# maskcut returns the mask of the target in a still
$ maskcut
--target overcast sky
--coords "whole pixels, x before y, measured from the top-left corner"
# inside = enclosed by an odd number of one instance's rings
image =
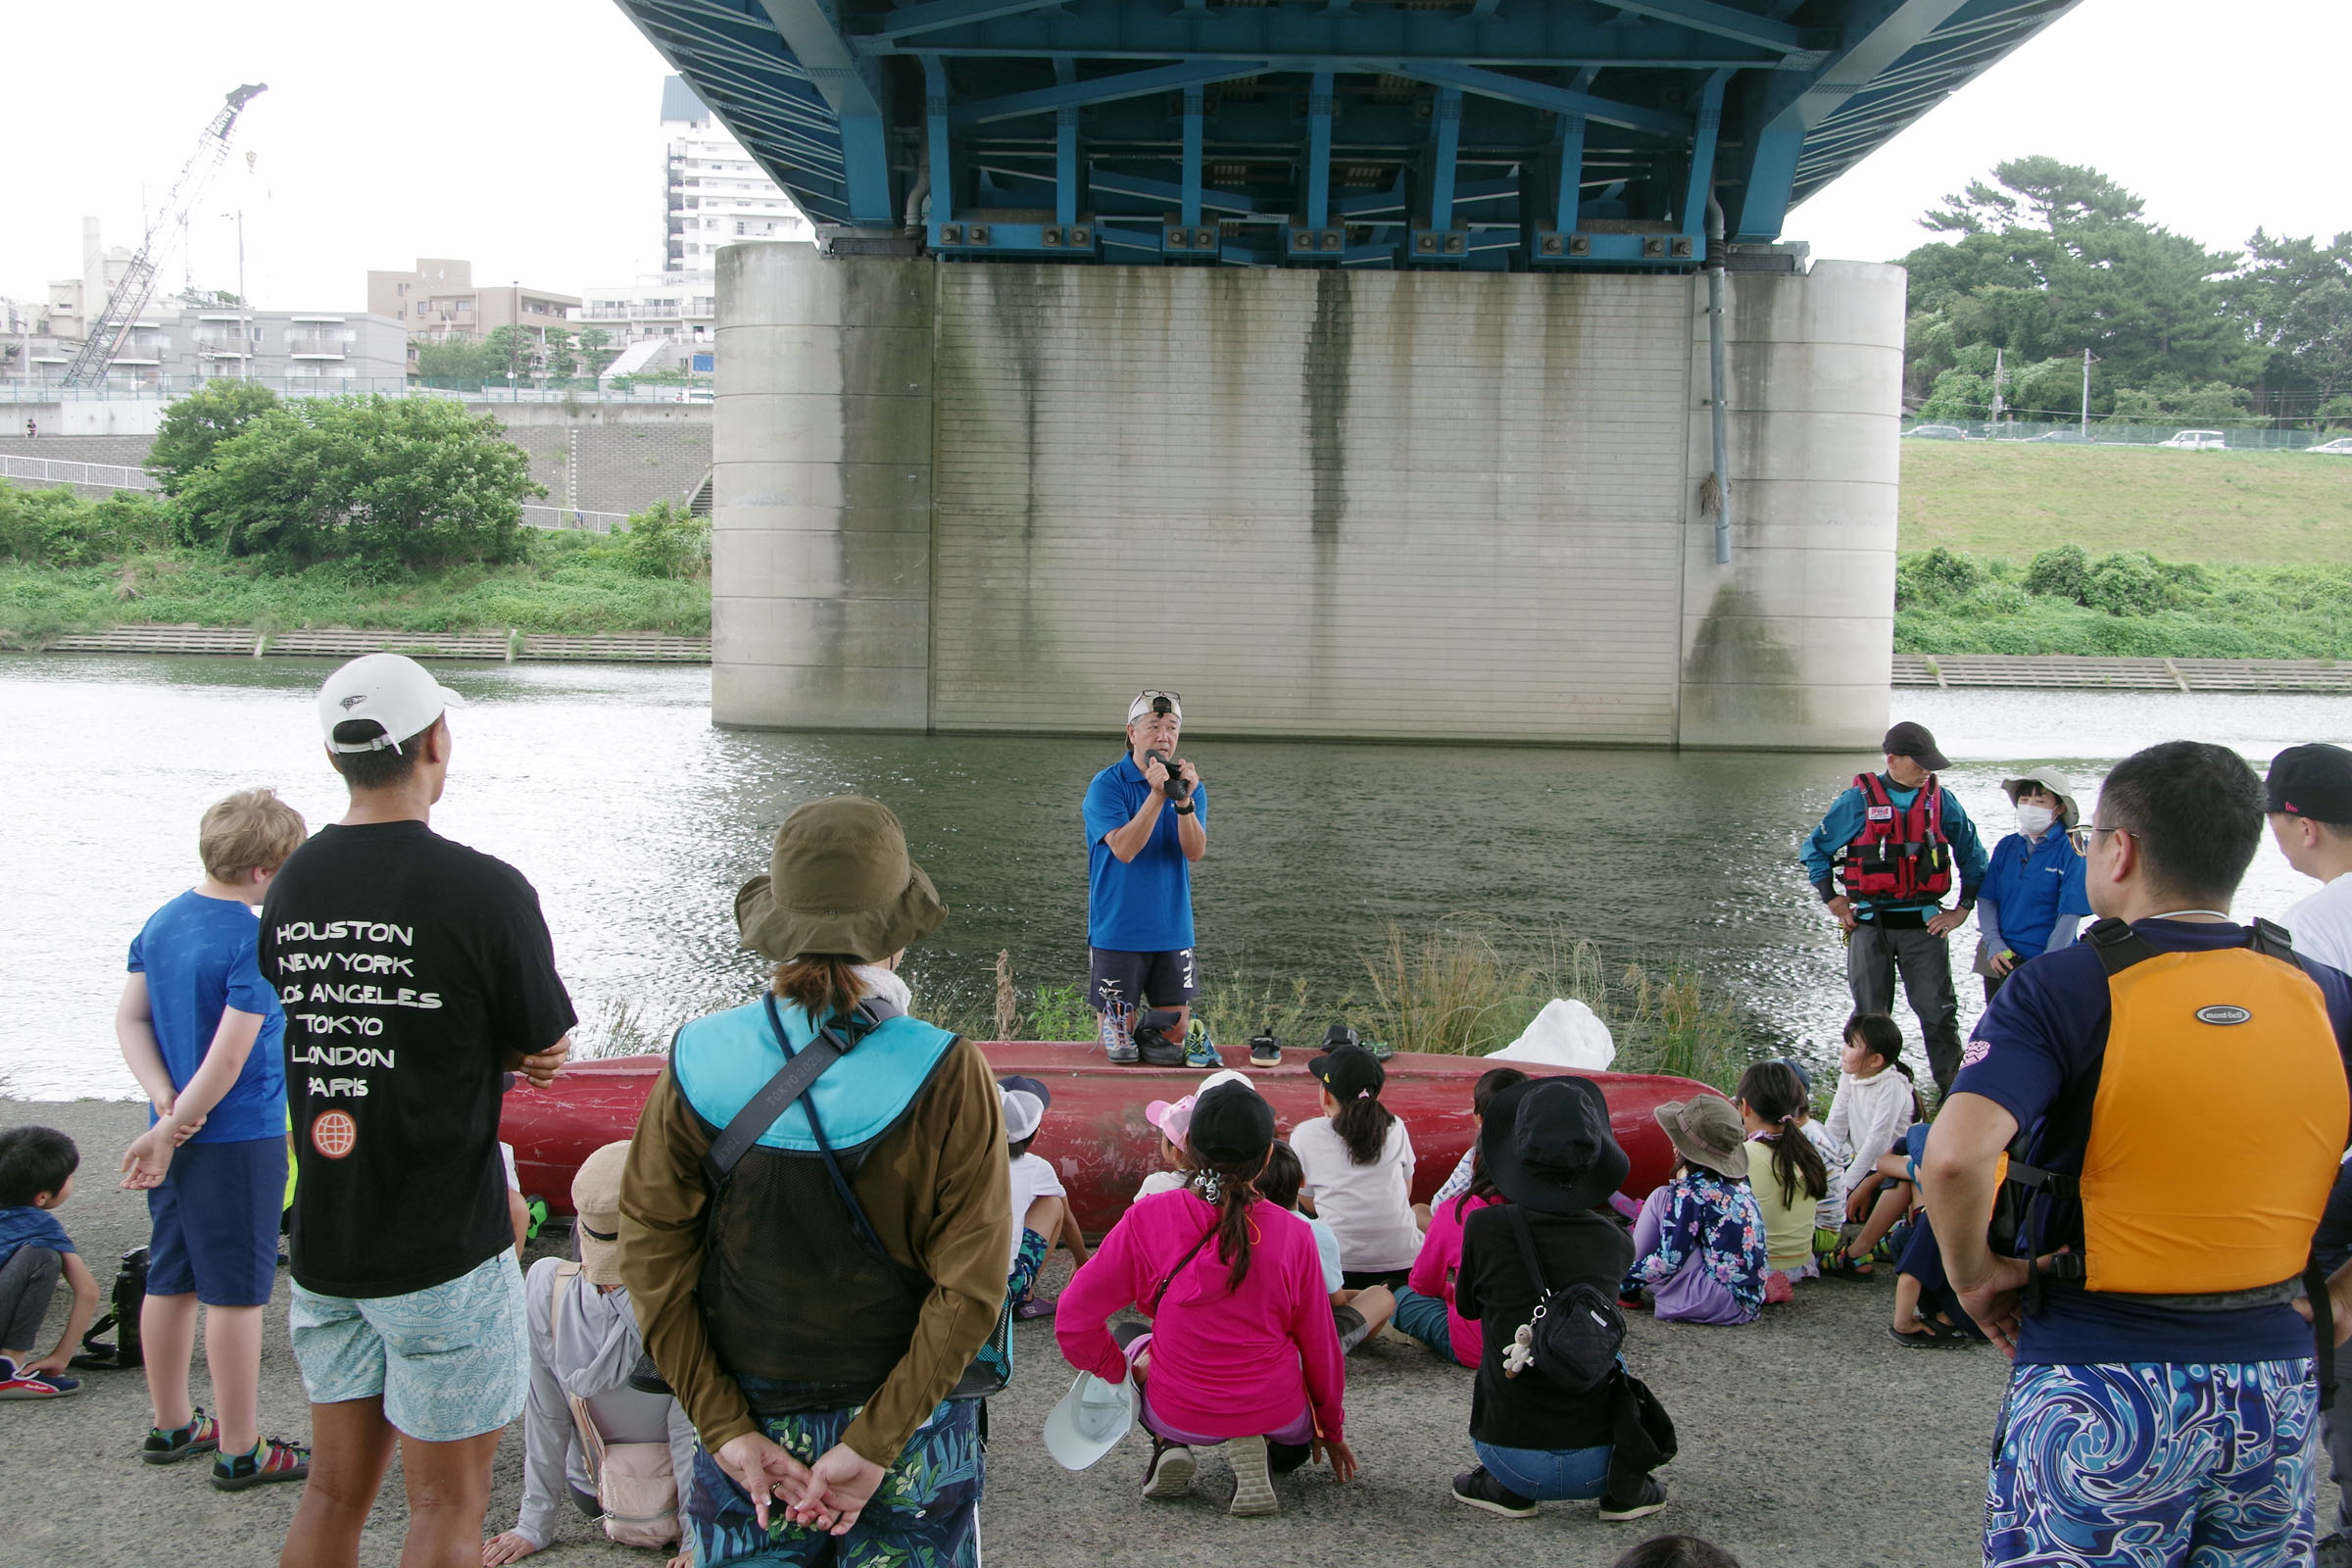
[[[0,294],[36,298],[49,278],[78,273],[81,215],[99,216],[108,245],[135,243],[145,204],[159,204],[224,92],[245,80],[270,85],[246,111],[231,158],[197,210],[186,259],[167,268],[165,285],[235,286],[235,227],[222,214],[245,210],[247,292],[266,308],[360,309],[368,269],[406,268],[419,254],[471,259],[478,281],[521,281],[573,294],[661,265],[660,58],[608,0],[409,0],[399,7],[286,0],[116,0],[67,30],[105,58],[101,88],[63,58],[37,67],[21,50],[0,98]],[[1811,241],[1816,258],[1894,259],[1923,240],[1916,216],[2002,159],[2038,152],[2096,166],[2145,197],[2152,218],[2218,247],[2237,247],[2257,225],[2295,235],[2352,228],[2340,139],[2343,61],[2352,57],[2352,7],[2341,0],[2265,0],[2223,14],[2204,0],[2083,0],[2078,9],[1790,216],[1787,237]]]

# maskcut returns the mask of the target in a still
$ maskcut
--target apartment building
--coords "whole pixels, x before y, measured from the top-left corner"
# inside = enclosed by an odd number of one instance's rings
[[[235,306],[158,299],[142,312],[109,367],[107,381],[118,386],[185,387],[205,379],[252,377],[274,384],[318,380],[321,391],[341,390],[344,382],[366,382],[371,390],[399,384],[407,373],[407,334],[396,320],[368,313],[243,310]],[[81,343],[56,330],[58,318],[51,316],[51,332],[28,339],[25,366],[9,370],[37,382],[60,380]]]
[[[814,242],[813,228],[789,196],[763,172],[680,75],[665,77],[661,108],[661,125],[665,145],[664,271],[709,273],[716,251],[729,244],[762,240]]]
[[[583,303],[579,298],[518,283],[476,286],[468,260],[420,258],[411,271],[369,270],[367,275],[368,314],[388,317],[402,324],[415,342],[485,337],[500,326],[514,325],[530,328],[543,340],[547,327],[570,327],[570,314]]]

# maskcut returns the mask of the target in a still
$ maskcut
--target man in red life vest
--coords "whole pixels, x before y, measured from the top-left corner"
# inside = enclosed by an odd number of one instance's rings
[[[1957,1004],[1946,938],[1968,920],[1988,861],[1973,823],[1958,800],[1943,789],[1935,774],[1950,765],[1926,727],[1906,720],[1888,729],[1883,743],[1885,772],[1858,775],[1809,836],[1801,855],[1808,879],[1846,934],[1848,986],[1856,1012],[1890,1012],[1896,974],[1922,1028],[1932,1073],[1939,1090],[1948,1090],[1961,1056]],[[1958,906],[1945,907],[1943,898],[1957,886]]]

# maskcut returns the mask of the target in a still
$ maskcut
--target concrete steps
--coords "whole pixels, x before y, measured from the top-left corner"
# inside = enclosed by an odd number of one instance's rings
[[[1972,688],[2268,693],[2352,693],[2352,663],[2329,661],[2265,661],[1975,655],[1927,656],[1895,654],[1890,684],[1897,689],[1947,689]]]
[[[130,624],[98,633],[63,635],[46,640],[39,651],[82,653],[348,658],[378,652],[397,652],[418,660],[710,663],[710,639],[652,633],[625,633],[577,636],[530,635],[513,632],[420,633],[331,628],[264,633],[254,627]]]

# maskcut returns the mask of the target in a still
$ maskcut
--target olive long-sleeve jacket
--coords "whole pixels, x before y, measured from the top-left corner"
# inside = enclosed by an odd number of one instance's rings
[[[1009,1169],[999,1091],[980,1050],[957,1039],[902,1122],[868,1149],[852,1185],[886,1250],[933,1281],[906,1354],[849,1427],[842,1441],[862,1457],[886,1468],[959,1378],[995,1325],[1004,1298],[1010,1212]],[[620,1266],[647,1347],[710,1452],[758,1427],[747,1401],[710,1345],[696,1294],[706,1261],[706,1214],[710,1199],[701,1161],[716,1134],[686,1102],[671,1071],[662,1072],[643,1110],[626,1163],[621,1199]]]

